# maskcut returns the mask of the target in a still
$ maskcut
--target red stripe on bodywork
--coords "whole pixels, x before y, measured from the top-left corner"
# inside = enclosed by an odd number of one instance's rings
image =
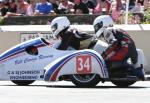
[[[71,59],[73,58],[71,58],[65,62],[57,69],[56,69],[50,78],[50,81],[56,81],[57,76],[62,67]]]

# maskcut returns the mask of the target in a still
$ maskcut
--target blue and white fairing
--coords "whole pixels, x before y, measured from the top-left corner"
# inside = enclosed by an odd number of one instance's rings
[[[9,58],[11,57],[18,54],[25,52],[25,49],[30,46],[41,47],[46,45],[41,41],[41,40],[39,37],[38,39],[36,39],[25,42],[22,43],[17,45],[16,46],[11,48],[5,52],[0,55],[0,62],[2,62],[7,59],[11,59]]]
[[[27,53],[26,49],[29,47],[33,46],[39,49],[40,48],[45,47],[46,45],[46,44],[42,42],[40,38],[32,40],[31,40],[17,45],[11,48],[5,52],[0,55],[0,79],[5,80],[5,79],[7,80],[12,79],[10,80],[15,80],[22,79],[20,80],[29,79],[37,78],[37,76],[35,75],[31,75],[33,74],[37,74],[41,71],[38,70],[34,70],[33,68],[35,66],[33,66],[35,61],[37,61],[37,58],[35,56],[28,53]]]
[[[45,68],[45,73],[44,77],[45,81],[58,81],[60,76],[64,75],[75,74],[90,74],[92,73],[99,74],[101,78],[108,78],[108,72],[104,61],[100,54],[93,50],[90,50],[86,49],[88,50],[83,50],[75,51],[71,53],[68,55],[62,57],[52,62],[46,67]]]
[[[41,38],[35,38],[37,39],[30,40],[17,45],[11,48],[5,52],[0,55],[0,80],[34,80],[41,79],[40,76],[43,75],[43,68],[49,63],[57,57],[55,56],[60,54],[55,54],[55,50],[52,50],[51,45],[52,44],[49,44]],[[37,53],[35,54],[30,52],[30,50],[32,51],[33,46]],[[29,48],[31,49],[28,49]]]

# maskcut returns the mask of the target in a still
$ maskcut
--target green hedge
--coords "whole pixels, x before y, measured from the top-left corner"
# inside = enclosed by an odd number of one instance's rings
[[[0,18],[0,25],[4,25],[4,19],[1,15]]]
[[[143,24],[150,24],[150,6],[144,13],[144,19]]]

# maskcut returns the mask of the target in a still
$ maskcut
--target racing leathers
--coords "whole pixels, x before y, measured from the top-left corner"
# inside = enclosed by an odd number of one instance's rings
[[[142,67],[136,67],[136,64],[138,60],[138,55],[135,44],[131,37],[129,36],[127,32],[121,29],[116,28],[112,27],[110,28],[108,28],[104,31],[102,36],[104,36],[104,40],[106,40],[106,41],[109,45],[109,47],[102,53],[102,57],[103,57],[110,71],[117,70],[121,68],[126,68],[125,71],[129,69],[128,67],[130,67],[130,68],[134,75],[136,75],[139,79],[144,80],[145,80],[144,73],[142,69],[144,68]],[[130,58],[133,65],[131,65],[126,61]],[[110,75],[111,77],[111,74]]]
[[[62,31],[60,36],[61,38],[61,42],[57,48],[59,50],[66,50],[70,47],[74,48],[76,50],[91,48],[92,45],[94,41],[93,40],[93,36],[89,34],[81,32],[78,31],[78,30],[70,28],[69,29],[67,28],[66,30]]]
[[[130,57],[132,62],[134,65],[137,61],[138,57],[138,55],[135,44],[131,37],[129,36],[127,32],[121,29],[112,27],[111,28],[107,28],[103,33],[104,39],[109,45],[109,46],[102,54],[102,56],[106,62],[110,63],[111,62],[119,62],[123,63],[127,62],[127,61]]]

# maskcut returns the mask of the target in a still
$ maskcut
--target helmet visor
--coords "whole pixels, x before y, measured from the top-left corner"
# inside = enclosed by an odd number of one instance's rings
[[[94,26],[95,33],[97,33],[97,31],[101,29],[103,26],[102,20],[101,22],[100,22],[95,25]]]
[[[58,24],[56,22],[55,24],[51,26],[52,33],[53,33],[57,30],[58,26]]]

